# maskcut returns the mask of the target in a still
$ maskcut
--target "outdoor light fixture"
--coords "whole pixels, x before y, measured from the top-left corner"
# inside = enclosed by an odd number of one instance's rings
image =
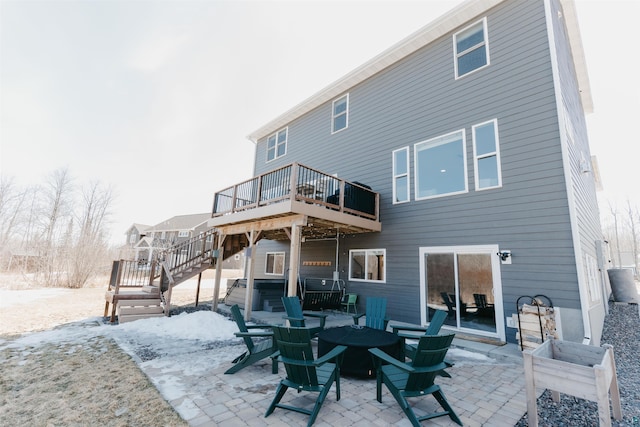
[[[498,252],[497,253],[497,254],[500,258],[503,264],[511,264],[511,251],[509,250],[502,250]]]

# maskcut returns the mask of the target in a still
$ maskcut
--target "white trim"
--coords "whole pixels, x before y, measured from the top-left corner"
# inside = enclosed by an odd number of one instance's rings
[[[414,199],[417,201],[450,196],[460,194],[468,193],[468,179],[467,162],[466,133],[464,128],[459,130],[458,130],[423,141],[414,144]],[[449,143],[454,141],[449,141],[435,142],[440,139],[443,140],[455,134],[460,134],[462,137],[463,162],[464,162],[463,172],[464,176],[464,190],[462,190],[446,193],[419,197],[419,179],[418,156],[418,146],[424,144],[428,145],[431,143],[430,148]]]
[[[349,264],[348,277],[350,281],[360,282],[377,283],[386,283],[387,274],[386,269],[387,264],[386,249],[380,248],[374,248],[370,249],[353,249],[349,250]],[[382,269],[383,279],[381,280],[369,279],[351,278],[352,266],[352,253],[357,252],[365,252],[365,264],[364,268],[365,274],[368,270],[368,258],[370,252],[378,252],[380,251],[382,252],[383,260],[383,271]]]
[[[474,165],[474,183],[476,191],[483,191],[502,187],[501,161],[500,152],[498,121],[496,117],[494,119],[483,122],[472,126],[473,157]],[[478,160],[481,158],[477,155],[476,134],[475,129],[488,124],[493,123],[494,127],[495,147],[495,151],[489,154],[485,154],[481,156],[483,158],[495,156],[496,158],[497,176],[498,184],[494,186],[480,187],[479,173]]]
[[[348,128],[349,124],[349,107],[350,109],[349,100],[349,93],[344,95],[337,98],[332,102],[331,123],[331,134],[335,134]],[[345,112],[337,115],[335,113],[335,106],[336,102],[340,101],[346,98],[346,108]],[[335,131],[335,119],[341,115],[345,115],[345,126]]]
[[[392,153],[392,203],[394,204],[398,204],[410,202],[411,199],[410,194],[410,155],[409,146],[407,146],[402,148],[394,150]],[[404,176],[406,176],[407,180],[406,188],[407,200],[397,201],[397,190],[396,179]],[[406,155],[406,173],[402,174],[396,174],[396,161],[395,154],[401,151],[405,151]]]
[[[506,341],[505,323],[502,292],[501,265],[497,254],[499,251],[499,245],[495,244],[487,245],[434,246],[419,247],[420,290],[420,309],[421,325],[427,325],[427,315],[426,310],[427,306],[426,283],[426,268],[424,260],[425,254],[434,253],[473,254],[490,254],[493,282],[493,292],[495,312],[495,321],[496,333],[467,328],[454,328],[452,329],[463,331],[471,334],[498,338],[503,341]],[[455,267],[456,282],[457,280],[457,261]],[[459,292],[457,282],[456,283],[456,295]],[[458,324],[459,318],[457,317],[456,323]]]
[[[453,46],[454,72],[454,79],[457,80],[489,66],[490,64],[489,41],[488,32],[487,17],[485,16],[453,34],[452,38]],[[457,52],[457,42],[456,44],[457,35],[480,23],[482,21],[483,33],[483,43],[472,47],[462,52]],[[484,47],[486,55],[486,64],[483,65],[465,73],[466,74],[459,75],[458,70],[458,59],[463,55],[479,48]]]
[[[581,254],[582,249],[577,222],[576,204],[574,190],[572,183],[571,167],[565,122],[567,121],[562,100],[561,86],[555,41],[555,35],[553,31],[553,24],[552,19],[559,16],[552,13],[550,0],[544,1],[551,64],[555,95],[559,134],[562,156],[564,176],[566,188],[569,211],[569,215],[574,252],[574,257],[576,265],[581,312],[583,321],[583,344],[590,344],[592,339],[589,315],[589,299],[587,285],[584,276],[584,268]]]

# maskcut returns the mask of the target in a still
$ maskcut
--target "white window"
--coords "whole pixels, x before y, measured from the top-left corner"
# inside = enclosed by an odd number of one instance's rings
[[[332,108],[332,133],[335,133],[348,127],[349,94],[347,94],[333,101]]]
[[[395,204],[409,201],[409,147],[404,148],[393,151],[393,203]]]
[[[384,283],[386,279],[385,249],[368,249],[366,250],[350,250],[349,257],[349,279],[356,281],[371,281]]]
[[[129,243],[132,244],[136,243],[137,241],[137,235],[135,233],[131,233],[129,237]]]
[[[277,158],[284,156],[286,153],[288,128],[285,128],[268,137],[267,142],[267,162],[271,161]]]
[[[285,252],[272,252],[266,254],[266,263],[265,274],[270,275],[284,275]]]
[[[415,199],[419,200],[467,192],[466,146],[464,129],[419,143],[414,146]]]
[[[475,186],[476,190],[480,190],[500,187],[502,185],[501,178],[501,171],[497,120],[496,119],[476,125],[472,127],[473,135],[474,164],[475,170]]]
[[[487,30],[487,20],[485,18],[477,22],[454,34],[453,38],[454,52],[454,57],[455,79],[459,78],[465,75],[489,65],[489,54]]]
[[[178,236],[179,237],[189,237],[189,231],[179,231]]]

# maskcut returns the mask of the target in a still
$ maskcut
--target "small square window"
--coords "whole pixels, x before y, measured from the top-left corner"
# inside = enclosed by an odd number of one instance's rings
[[[456,79],[486,66],[489,65],[489,55],[487,31],[487,21],[486,18],[460,31],[453,36],[454,47],[455,67],[455,77]]]
[[[349,94],[347,94],[333,101],[332,108],[332,133],[335,133],[348,127]]]
[[[284,275],[285,252],[273,252],[266,254],[266,263],[265,274],[270,275]]]
[[[385,261],[386,249],[368,249],[366,250],[350,250],[349,255],[349,280],[359,281],[382,282],[384,283],[386,279],[386,265]]]

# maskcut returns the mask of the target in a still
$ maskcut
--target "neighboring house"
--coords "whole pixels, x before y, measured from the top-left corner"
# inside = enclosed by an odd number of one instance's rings
[[[185,241],[207,230],[207,220],[211,218],[211,213],[206,213],[202,214],[191,214],[174,216],[153,226],[147,226],[135,224],[127,231],[127,243],[129,244],[137,234],[140,238],[132,245],[135,252],[134,260],[147,261],[158,255],[162,250]]]
[[[211,224],[222,237],[236,236],[252,247],[250,272],[257,278],[290,277],[289,283],[310,277],[340,279],[350,292],[359,294],[358,309],[363,310],[367,296],[387,297],[387,316],[398,321],[426,324],[435,308],[450,310],[447,326],[461,333],[515,342],[515,325],[508,323],[520,296],[546,295],[557,309],[559,329],[563,339],[599,345],[606,308],[605,261],[585,117],[593,108],[575,8],[571,0],[469,0],[249,135],[256,144],[253,179],[216,193]]]
[[[125,234],[126,237],[125,242],[126,240],[125,246],[132,248],[147,234],[145,231],[152,227],[149,225],[134,223],[128,229]]]

